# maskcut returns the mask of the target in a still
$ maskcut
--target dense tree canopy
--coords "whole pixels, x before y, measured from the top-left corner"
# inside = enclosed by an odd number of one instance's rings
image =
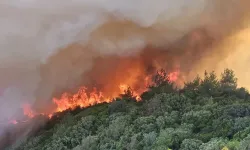
[[[19,146],[13,146],[8,149],[27,150],[66,150],[70,149],[79,150],[95,150],[99,149],[104,150],[166,150],[170,149],[175,150],[250,150],[250,99],[248,91],[244,88],[237,88],[237,79],[232,70],[226,69],[221,75],[219,79],[214,72],[209,73],[205,72],[204,80],[197,76],[192,82],[186,83],[183,89],[179,90],[175,88],[173,83],[158,76],[155,77],[155,85],[151,86],[147,92],[143,93],[141,102],[136,102],[129,90],[115,101],[109,104],[100,104],[89,108],[81,109],[69,110],[55,116],[37,133],[34,136],[30,137]],[[165,73],[162,69],[160,73]]]

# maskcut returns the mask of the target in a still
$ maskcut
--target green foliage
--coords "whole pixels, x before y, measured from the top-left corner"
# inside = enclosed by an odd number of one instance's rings
[[[233,138],[237,140],[241,140],[247,137],[248,135],[249,133],[250,135],[250,126],[249,126],[243,130],[240,131],[235,134],[234,134]]]
[[[185,96],[186,95],[192,99],[198,98],[197,97],[199,94],[199,87],[201,83],[202,80],[201,79],[198,75],[193,81],[186,83],[184,83],[184,88],[183,88],[185,92]],[[193,103],[198,103],[194,101]]]
[[[236,133],[240,131],[242,131],[248,127],[249,127],[250,123],[250,117],[246,116],[248,117],[240,117],[235,119],[233,128],[233,132]]]
[[[199,150],[199,148],[202,144],[203,142],[199,140],[195,139],[185,139],[184,141],[183,139],[180,150]]]
[[[127,106],[125,101],[118,100],[113,102],[109,105],[109,113],[111,114],[117,112],[126,112],[127,110]]]
[[[143,134],[143,145],[145,150],[151,150],[153,146],[153,145],[155,142],[157,137],[157,133],[154,131],[152,132]]]
[[[242,99],[247,100],[249,97],[249,93],[247,89],[242,87],[240,88],[239,88],[234,91],[237,98],[238,97],[240,99]]]
[[[164,93],[160,94],[157,94],[152,98],[149,100],[145,102],[145,108],[148,114],[159,115],[161,115],[167,112],[177,111],[182,113],[183,112],[187,111],[187,110],[191,104],[191,100],[184,95],[174,94],[169,94]]]
[[[166,71],[160,70],[153,79],[154,83],[142,96],[142,102],[135,102],[131,88],[124,92],[124,94],[111,103],[100,104],[84,109],[68,110],[58,114],[50,120],[44,128],[37,134],[23,140],[19,146],[13,146],[9,149],[24,150],[67,150],[71,149],[78,150],[151,150],[222,150],[248,150],[250,147],[250,106],[249,92],[244,88],[237,88],[237,79],[232,70],[225,69],[219,80],[214,72],[208,73],[206,71],[203,79],[197,76],[193,81],[186,83],[183,89],[176,90],[173,83],[168,80]]]
[[[233,141],[229,141],[226,145],[226,147],[230,150],[238,150],[238,149],[240,142],[236,140],[231,140]]]
[[[220,150],[224,147],[226,146],[227,140],[220,138],[214,138],[212,139],[208,142],[207,143],[203,143],[199,148],[201,150]]]
[[[160,131],[159,137],[156,139],[155,148],[160,147],[167,146],[165,147],[175,148],[175,149],[180,147],[181,141],[190,136],[191,135],[191,131],[189,129],[183,128],[177,128],[175,129],[171,128],[167,128],[165,129]]]
[[[99,140],[98,136],[89,136],[85,138],[84,138],[81,143],[81,145],[79,145],[72,150],[88,150],[86,149],[91,150],[96,150],[98,147]]]
[[[226,92],[227,94],[231,94],[232,92],[236,90],[237,86],[237,78],[236,78],[234,73],[233,70],[227,69],[225,69],[223,73],[221,75],[220,85],[223,92]]]
[[[208,127],[211,123],[211,119],[212,113],[209,111],[204,110],[200,111],[191,111],[187,113],[184,114],[182,118],[182,121],[183,123],[192,124],[194,125],[193,131],[194,133],[198,133],[199,132],[203,130],[201,129],[206,129],[206,127]]]
[[[213,72],[209,73],[205,72],[204,74],[204,78],[201,82],[199,86],[199,91],[201,95],[206,96],[212,96],[216,95],[219,89],[219,82],[215,73]]]
[[[239,150],[249,150],[250,148],[250,133],[248,136],[241,141],[239,146]]]

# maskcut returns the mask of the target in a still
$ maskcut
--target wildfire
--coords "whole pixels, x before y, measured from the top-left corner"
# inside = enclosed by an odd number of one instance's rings
[[[169,80],[173,82],[177,80],[179,75],[179,71],[176,71],[169,74]]]
[[[109,103],[111,102],[113,98],[118,97],[119,97],[119,94],[123,93],[129,90],[132,90],[132,96],[136,98],[137,101],[141,100],[140,95],[147,90],[147,87],[151,84],[150,80],[151,76],[146,76],[144,80],[144,85],[142,82],[142,87],[136,90],[133,89],[133,85],[131,88],[128,84],[123,84],[123,83],[118,85],[116,90],[113,92],[112,96],[108,95],[106,95],[103,92],[99,91],[95,88],[90,92],[88,92],[88,88],[86,87],[82,87],[74,94],[67,93],[63,93],[61,98],[53,98],[53,102],[57,105],[57,108],[55,112],[61,112],[68,109],[73,109],[79,106],[83,108],[106,102]],[[174,71],[176,72],[171,72],[167,77],[170,82],[174,82],[178,79],[179,73],[179,71]],[[164,75],[160,73],[159,71],[159,75],[163,76]]]
[[[121,93],[128,91],[130,88],[129,86],[125,84],[122,84],[119,86]],[[130,94],[134,94],[132,96],[136,98],[137,101],[141,100],[140,95],[140,94],[136,92],[134,92]]]
[[[68,109],[73,109],[79,106],[82,108],[83,108],[95,105],[101,103],[107,102],[108,103],[112,101],[112,99],[119,96],[118,94],[113,96],[114,97],[109,96],[105,96],[102,92],[98,92],[96,88],[94,88],[92,92],[88,93],[88,89],[85,87],[81,87],[76,94],[74,94],[64,93],[60,99],[54,98],[53,101],[57,106],[56,112],[61,112]],[[129,90],[130,87],[129,86],[125,84],[120,84],[117,89],[121,90],[120,91],[119,93],[123,93],[128,90]],[[140,100],[140,94],[142,93],[133,92],[133,96],[137,99],[135,100]],[[117,93],[119,92],[115,92],[113,93]]]
[[[103,92],[98,92],[94,87],[93,91],[88,94],[87,89],[86,87],[81,87],[76,94],[72,94],[74,95],[68,93],[64,93],[60,99],[54,98],[53,101],[57,106],[56,112],[61,112],[67,109],[73,109],[78,106],[79,106],[82,108],[94,105],[100,103],[106,102],[110,102],[109,98],[105,98],[102,93]]]
[[[25,104],[21,107],[23,107],[23,111],[24,115],[29,116],[27,117],[32,118],[36,115],[35,114],[31,108],[32,107],[28,104]]]
[[[64,111],[68,109],[76,109],[74,108],[79,107],[83,108],[106,102],[106,103],[110,103],[113,99],[120,96],[120,94],[127,93],[125,92],[130,91],[132,95],[131,96],[135,98],[137,101],[141,101],[140,95],[147,90],[148,86],[152,84],[151,77],[152,79],[152,75],[147,75],[149,76],[145,76],[144,80],[141,84],[141,87],[135,89],[134,87],[128,84],[122,83],[118,84],[116,90],[113,90],[115,91],[108,93],[111,95],[107,95],[101,91],[98,91],[97,88],[89,89],[86,87],[81,87],[75,94],[67,93],[68,92],[63,93],[61,97],[59,98],[53,98],[52,100],[55,105],[56,105],[56,109],[51,113],[50,114],[46,113],[36,113],[36,112],[32,110],[31,105],[27,104],[22,105],[24,115],[30,118],[32,118],[39,114],[48,116],[50,119],[53,115],[53,113],[60,112]],[[179,76],[179,71],[175,71],[170,73],[165,77],[171,82],[175,82],[178,78]],[[19,123],[15,120],[10,120],[9,123],[15,124]],[[164,76],[164,73],[160,72],[157,73],[161,76]],[[133,81],[130,78],[129,81]]]

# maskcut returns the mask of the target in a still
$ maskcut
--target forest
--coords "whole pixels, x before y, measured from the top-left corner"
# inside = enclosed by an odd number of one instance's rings
[[[105,103],[86,108],[77,108],[73,110],[68,110],[55,115],[43,126],[39,130],[32,134],[27,138],[7,148],[15,150],[67,150],[71,149],[76,150],[172,150],[250,150],[250,95],[247,89],[237,85],[237,79],[233,70],[226,69],[219,76],[213,72],[205,72],[202,78],[198,76],[192,81],[185,84],[182,89],[177,89],[171,81],[166,78],[167,74],[165,70],[160,70],[154,77],[154,81],[155,85],[148,87],[148,91],[144,92],[141,96],[141,101],[137,102],[133,96],[133,90],[129,89],[122,94],[111,103]]]

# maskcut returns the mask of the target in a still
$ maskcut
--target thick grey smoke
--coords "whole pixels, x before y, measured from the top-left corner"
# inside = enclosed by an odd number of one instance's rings
[[[95,59],[102,57],[116,56],[117,57],[133,57],[139,55],[142,50],[149,45],[156,47],[167,47],[181,38],[190,32],[198,28],[204,28],[215,41],[220,41],[240,30],[249,16],[250,0],[149,0],[53,0],[1,0],[0,5],[0,20],[1,24],[0,31],[0,87],[1,91],[0,104],[0,120],[11,117],[19,108],[22,103],[35,103],[39,106],[47,103],[56,91],[79,86],[78,83],[86,83],[89,81],[84,81],[84,73],[91,70]]]

